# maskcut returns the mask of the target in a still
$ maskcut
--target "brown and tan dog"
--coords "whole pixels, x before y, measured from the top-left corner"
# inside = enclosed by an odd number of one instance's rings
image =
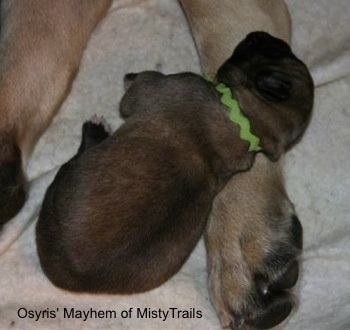
[[[220,95],[212,84],[195,74],[187,73],[166,76],[152,71],[126,77],[131,84],[121,102],[120,112],[127,120],[111,137],[100,143],[107,136],[101,127],[88,122],[83,127],[83,139],[78,154],[61,168],[46,194],[37,226],[37,244],[40,261],[44,272],[55,285],[68,290],[88,292],[129,293],[146,291],[160,285],[178,271],[198,241],[204,229],[215,196],[235,173],[248,169],[253,162],[254,152],[248,152],[248,143],[239,137],[239,126],[230,121],[228,108],[220,102]],[[230,88],[239,102],[242,111],[251,122],[252,131],[260,137],[263,150],[272,159],[277,159],[288,145],[294,141],[304,130],[311,114],[313,90],[312,80],[305,65],[294,56],[286,43],[263,32],[256,32],[249,35],[235,50],[233,54],[218,71],[216,80]],[[102,139],[97,131],[102,129]]]

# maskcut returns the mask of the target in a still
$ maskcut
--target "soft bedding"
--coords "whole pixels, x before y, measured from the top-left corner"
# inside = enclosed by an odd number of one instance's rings
[[[8,223],[0,234],[0,329],[220,329],[219,323],[208,297],[205,253],[202,241],[180,272],[164,285],[150,292],[131,296],[75,294],[63,291],[53,286],[42,273],[36,253],[35,242],[35,226],[44,193],[60,165],[74,154],[79,144],[82,123],[94,114],[103,115],[115,129],[122,123],[117,110],[123,91],[122,77],[125,73],[153,69],[168,73],[182,71],[200,71],[197,55],[185,18],[177,1],[151,0],[119,0],[114,2],[107,16],[96,29],[86,49],[78,76],[59,114],[41,139],[27,165],[29,197],[26,204],[18,216]],[[295,205],[304,228],[304,240],[303,267],[298,287],[299,307],[282,327],[289,330],[350,330],[350,96],[350,2],[346,0],[287,0],[293,23],[293,48],[296,54],[309,65],[316,85],[316,93],[313,119],[301,143],[287,154],[285,172],[288,191]]]

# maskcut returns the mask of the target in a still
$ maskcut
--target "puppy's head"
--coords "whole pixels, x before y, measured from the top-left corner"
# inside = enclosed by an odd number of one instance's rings
[[[261,138],[261,146],[264,152],[270,159],[275,160],[303,133],[309,121],[313,104],[314,85],[308,69],[292,52],[288,44],[264,32],[252,32],[235,49],[232,56],[222,65],[217,74],[217,81],[225,84],[230,87],[239,103],[243,113],[247,116],[251,123],[252,132]]]

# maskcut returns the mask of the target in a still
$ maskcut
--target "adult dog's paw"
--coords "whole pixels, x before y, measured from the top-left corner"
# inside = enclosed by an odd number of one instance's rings
[[[291,291],[298,279],[299,273],[299,265],[298,260],[302,247],[302,227],[295,213],[292,205],[287,198],[271,204],[265,208],[258,208],[263,213],[257,213],[255,218],[246,217],[244,213],[236,218],[229,207],[233,204],[228,203],[224,196],[219,197],[215,202],[205,235],[205,239],[208,257],[209,287],[211,298],[220,320],[222,327],[234,329],[268,329],[277,325],[287,318],[296,303]],[[249,210],[246,215],[255,214]]]
[[[24,204],[25,200],[25,177],[22,169],[21,152],[15,145],[8,143],[0,143],[0,227],[15,216],[20,210]]]
[[[229,235],[213,238],[218,234],[213,232],[215,225],[211,225],[206,237],[209,262],[209,281],[212,301],[216,309],[223,327],[230,327],[234,329],[268,329],[282,322],[290,313],[294,305],[294,299],[289,290],[296,284],[299,273],[299,265],[297,259],[301,252],[302,230],[301,224],[295,215],[288,219],[282,220],[280,224],[276,224],[277,228],[268,228],[268,230],[251,229],[249,225],[240,232]]]

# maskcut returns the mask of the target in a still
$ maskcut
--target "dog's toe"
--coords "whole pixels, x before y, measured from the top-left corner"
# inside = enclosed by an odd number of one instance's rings
[[[271,282],[269,286],[269,290],[274,290],[272,291],[281,290],[286,290],[291,288],[295,286],[297,282],[299,275],[299,264],[297,260],[292,260],[290,263],[282,273],[275,279]]]
[[[270,297],[269,301],[264,303],[254,317],[246,319],[245,323],[249,326],[254,329],[268,329],[273,327],[279,324],[288,317],[292,310],[293,304],[288,295],[282,295],[284,294]]]
[[[267,255],[263,263],[263,272],[269,283],[267,288],[274,291],[279,290],[286,290],[295,286],[299,276],[299,265],[298,258],[301,252],[302,246],[302,227],[300,222],[296,215],[291,216],[290,225],[287,227],[285,235],[272,245],[271,250]]]

